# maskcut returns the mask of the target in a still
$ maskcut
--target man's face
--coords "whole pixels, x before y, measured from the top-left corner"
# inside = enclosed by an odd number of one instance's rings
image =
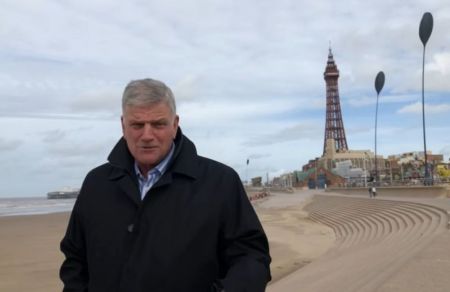
[[[166,103],[161,102],[155,104],[143,106],[126,106],[121,119],[122,125],[123,135],[127,143],[128,148],[132,155],[135,159],[142,173],[146,175],[148,171],[157,165],[168,153],[177,132],[179,117],[173,114]]]

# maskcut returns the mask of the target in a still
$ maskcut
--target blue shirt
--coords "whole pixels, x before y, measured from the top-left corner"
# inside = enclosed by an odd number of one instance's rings
[[[145,195],[150,189],[159,179],[163,175],[166,170],[169,163],[173,155],[175,147],[174,143],[172,143],[171,149],[166,157],[157,165],[147,173],[147,179],[140,171],[136,160],[134,165],[136,174],[138,178],[140,192],[141,194],[141,199],[144,199]]]

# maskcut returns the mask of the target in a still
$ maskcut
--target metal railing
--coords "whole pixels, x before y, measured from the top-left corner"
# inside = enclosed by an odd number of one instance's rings
[[[423,186],[430,185],[429,180],[422,177],[420,178],[406,178],[398,180],[391,180],[390,178],[382,179],[378,182],[375,183],[379,187],[387,186],[385,187],[396,186]],[[345,182],[334,187],[343,187],[345,188],[358,187],[356,188],[373,186],[374,182],[372,181],[365,181],[364,177],[356,178],[347,178]],[[435,176],[433,179],[433,185],[450,185],[450,177],[443,177]]]

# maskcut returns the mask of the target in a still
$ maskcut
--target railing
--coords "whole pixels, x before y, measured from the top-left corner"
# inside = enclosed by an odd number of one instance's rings
[[[422,178],[410,178],[398,180],[391,180],[388,178],[386,179],[382,179],[381,181],[377,182],[377,186],[413,186],[417,185],[418,186],[431,185],[427,179],[427,181]],[[370,181],[366,181],[364,177],[360,178],[347,178],[345,182],[341,184],[334,186],[335,187],[351,188],[352,187],[368,187],[373,185],[374,183]],[[436,176],[433,180],[433,185],[450,186],[450,178],[448,177],[442,178]]]

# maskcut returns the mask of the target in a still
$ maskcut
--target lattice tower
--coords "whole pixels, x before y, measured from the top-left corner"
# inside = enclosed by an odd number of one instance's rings
[[[335,63],[330,46],[327,64],[324,74],[324,78],[326,83],[326,121],[324,142],[323,155],[326,151],[326,143],[328,139],[334,139],[335,143],[335,148],[337,152],[348,150],[341,110],[338,86],[339,71]]]

